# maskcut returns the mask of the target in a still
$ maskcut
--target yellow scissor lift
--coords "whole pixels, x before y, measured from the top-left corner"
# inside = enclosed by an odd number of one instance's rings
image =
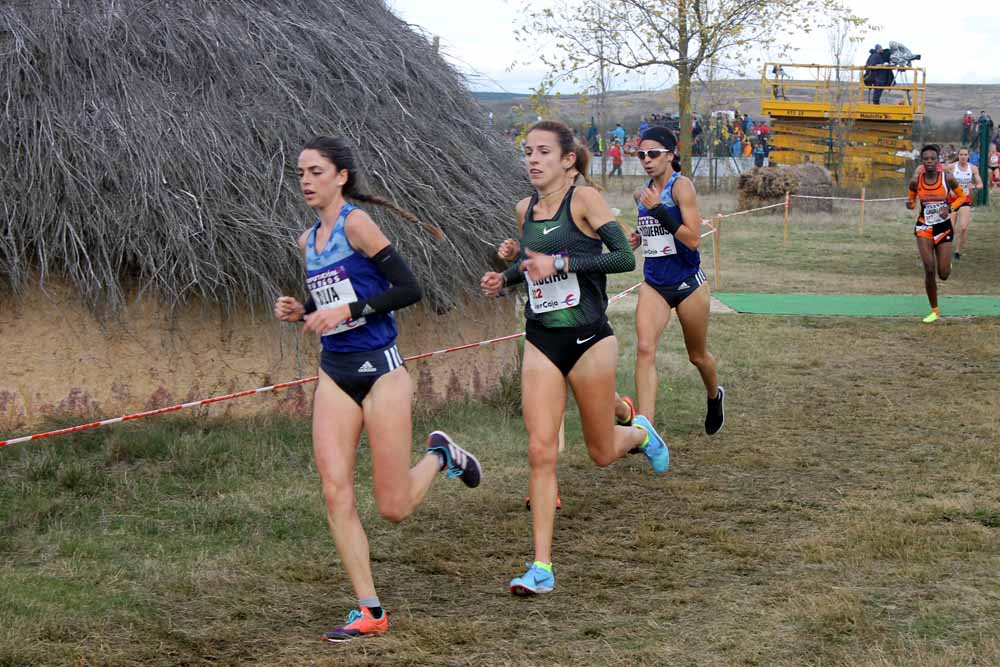
[[[761,84],[761,112],[772,118],[769,161],[773,164],[796,164],[812,162],[830,167],[839,165],[839,169],[832,169],[843,185],[864,185],[880,179],[899,180],[912,151],[912,124],[923,117],[926,93],[926,74],[924,69],[907,67],[883,67],[894,71],[896,82],[894,86],[882,88],[881,104],[875,105],[870,99],[876,88],[864,85],[863,78],[866,67],[807,64],[765,63]]]

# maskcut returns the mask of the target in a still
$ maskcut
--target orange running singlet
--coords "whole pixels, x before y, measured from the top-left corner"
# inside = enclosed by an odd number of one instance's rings
[[[950,242],[953,238],[953,230],[950,218],[951,206],[948,200],[951,193],[941,169],[938,169],[936,181],[930,185],[926,184],[924,173],[918,178],[916,195],[919,199],[921,208],[914,230],[915,236],[932,239],[935,245],[945,242]],[[964,197],[964,193],[957,193]]]

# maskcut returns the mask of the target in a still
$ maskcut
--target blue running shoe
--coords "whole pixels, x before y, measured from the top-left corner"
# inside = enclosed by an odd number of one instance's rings
[[[660,474],[666,472],[669,467],[669,451],[665,440],[658,434],[645,416],[637,415],[633,420],[633,425],[641,428],[647,432],[648,438],[645,445],[640,448],[641,452],[647,457],[655,473]]]
[[[510,592],[515,595],[522,596],[538,595],[552,592],[555,584],[554,574],[550,571],[534,563],[527,563],[528,569],[524,575],[515,578],[511,580],[509,587]]]
[[[437,453],[442,459],[442,470],[447,469],[447,474],[450,479],[460,478],[465,485],[471,488],[477,487],[480,483],[482,478],[482,468],[477,458],[455,443],[448,435],[441,431],[435,431],[430,434],[427,444],[427,451]]]

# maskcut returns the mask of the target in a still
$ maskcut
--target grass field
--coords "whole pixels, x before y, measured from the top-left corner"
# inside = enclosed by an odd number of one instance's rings
[[[529,600],[511,598],[505,584],[530,558],[530,528],[523,502],[526,483],[525,435],[514,392],[419,418],[418,433],[441,427],[480,455],[486,481],[476,491],[442,478],[414,517],[397,527],[379,519],[371,501],[368,456],[359,456],[359,508],[369,532],[380,597],[391,612],[392,631],[383,638],[334,647],[317,641],[322,631],[340,622],[354,601],[327,530],[305,422],[280,419],[224,421],[201,417],[163,418],[0,450],[0,665],[789,665],[1000,665],[1000,320],[947,318],[930,327],[916,320],[713,315],[710,339],[727,392],[727,425],[711,440],[702,433],[704,392],[684,353],[677,324],[669,326],[660,357],[659,422],[671,441],[673,468],[658,479],[637,456],[600,470],[586,456],[572,409],[567,419],[568,445],[560,466],[561,511],[556,524],[556,594]],[[781,216],[727,221],[723,234],[723,286],[732,291],[910,293],[923,290],[908,214],[900,207],[872,207],[861,239],[849,209],[831,215],[795,215],[790,247],[781,246]],[[1000,294],[1000,216],[980,211],[965,256],[941,293]],[[631,391],[632,317],[626,307],[611,315],[621,342],[620,388]],[[705,199],[702,212],[732,210],[731,200]],[[616,291],[639,280],[635,273],[612,280]]]

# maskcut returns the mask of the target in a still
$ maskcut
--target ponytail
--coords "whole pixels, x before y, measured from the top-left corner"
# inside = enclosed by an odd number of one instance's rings
[[[673,159],[671,163],[671,166],[674,172],[681,173],[682,169],[682,165],[680,157],[675,153],[674,154]]]
[[[304,145],[303,150],[315,150],[332,163],[338,170],[348,170],[348,178],[342,189],[343,196],[367,204],[379,206],[391,211],[403,219],[422,228],[437,240],[443,240],[445,236],[442,230],[433,224],[422,222],[412,213],[398,206],[385,198],[368,194],[361,191],[358,182],[360,177],[353,152],[346,138],[342,136],[333,137],[317,136],[309,141]]]
[[[442,230],[438,227],[432,224],[420,221],[414,214],[398,206],[385,198],[360,192],[354,187],[349,193],[345,183],[345,187],[343,192],[345,197],[364,203],[379,206],[391,211],[401,218],[424,229],[429,234],[437,240],[443,240],[445,236]]]
[[[574,167],[587,186],[596,187],[590,178],[590,170],[591,154],[588,148],[579,142],[575,142],[573,149],[576,159]]]

